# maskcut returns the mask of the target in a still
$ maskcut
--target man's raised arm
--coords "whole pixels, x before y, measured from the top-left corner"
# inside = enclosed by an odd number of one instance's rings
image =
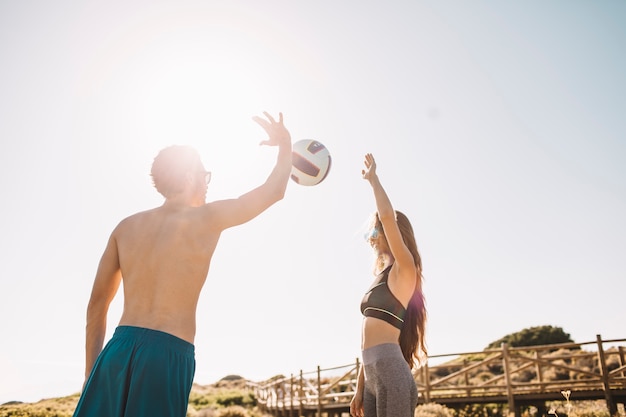
[[[235,199],[220,200],[209,204],[212,208],[211,213],[212,219],[224,229],[244,223],[252,219],[283,198],[291,172],[292,164],[292,148],[291,137],[283,122],[283,116],[280,112],[278,122],[268,113],[264,112],[266,119],[256,116],[252,119],[268,133],[268,139],[262,142],[261,145],[275,146],[279,147],[276,163],[272,171],[263,184]]]

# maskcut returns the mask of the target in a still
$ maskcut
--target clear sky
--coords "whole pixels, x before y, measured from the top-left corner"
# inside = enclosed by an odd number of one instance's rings
[[[199,303],[196,348],[198,384],[210,384],[231,373],[255,380],[351,363],[359,356],[360,300],[371,281],[372,253],[363,239],[363,224],[375,207],[369,187],[360,175],[364,153],[372,152],[377,159],[379,174],[396,208],[406,213],[413,222],[423,260],[429,321],[427,339],[431,354],[477,351],[504,335],[537,325],[561,326],[577,342],[593,341],[597,333],[606,338],[625,338],[626,248],[626,4],[622,1],[271,1],[238,0],[208,1],[0,1],[0,188],[3,194],[0,222],[0,403],[11,400],[31,401],[78,392],[83,381],[85,309],[98,261],[110,232],[124,216],[162,204],[147,175],[159,149],[173,143],[196,146],[213,175],[208,200],[235,197],[264,181],[275,161],[276,149],[257,146],[266,135],[250,118],[263,112],[282,113],[294,140],[313,137],[328,146],[334,160],[329,177],[316,188],[289,183],[286,198],[250,223],[224,232]],[[120,318],[120,293],[110,313],[108,339]]]

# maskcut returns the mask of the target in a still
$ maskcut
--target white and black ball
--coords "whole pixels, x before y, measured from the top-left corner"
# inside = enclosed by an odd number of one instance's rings
[[[313,186],[322,182],[327,176],[330,170],[332,159],[328,150],[323,144],[318,141],[311,139],[303,139],[292,144],[292,162],[291,179],[298,184],[306,186]]]

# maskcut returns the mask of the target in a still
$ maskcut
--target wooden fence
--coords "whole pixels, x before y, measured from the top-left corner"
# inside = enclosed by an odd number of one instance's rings
[[[547,415],[546,401],[558,401],[605,400],[610,416],[618,415],[618,404],[626,404],[626,349],[623,345],[626,339],[603,340],[599,334],[594,342],[571,343],[526,347],[510,347],[504,343],[500,348],[481,351],[429,356],[427,364],[413,372],[419,392],[419,404],[436,403],[458,409],[471,404],[489,404],[500,409],[499,414],[520,416],[523,407],[535,406],[539,415]],[[349,404],[355,392],[357,373],[360,364],[358,358],[354,363],[342,366],[315,370],[285,377],[276,377],[264,382],[252,384],[252,388],[261,407],[276,416],[287,417],[325,415],[329,417],[338,417],[349,412]],[[582,349],[589,344],[594,350]]]

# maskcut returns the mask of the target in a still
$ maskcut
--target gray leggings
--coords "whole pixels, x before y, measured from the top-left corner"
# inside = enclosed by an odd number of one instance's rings
[[[413,417],[417,403],[418,395],[417,388],[409,367],[403,356],[399,344],[385,343],[363,350],[362,354],[365,380],[363,401],[364,411],[364,417]]]

